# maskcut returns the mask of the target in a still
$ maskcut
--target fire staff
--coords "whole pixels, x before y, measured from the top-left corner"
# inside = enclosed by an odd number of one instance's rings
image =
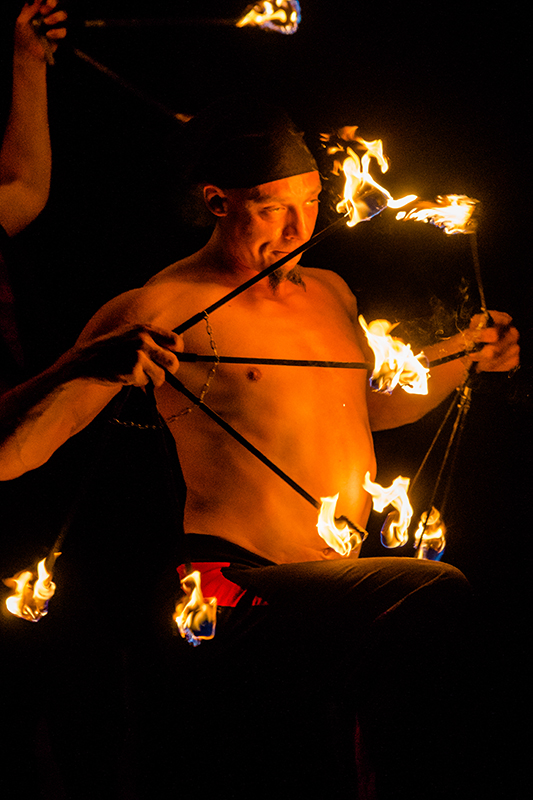
[[[296,257],[268,279],[257,284],[178,337],[173,329],[309,239],[317,218],[321,181],[314,159],[285,112],[247,98],[217,104],[187,124],[193,154],[190,180],[200,186],[215,227],[203,249],[161,271],[142,288],[124,293],[103,307],[88,324],[75,346],[45,372],[8,394],[2,412],[1,479],[12,479],[43,464],[60,445],[91,422],[124,386],[154,385],[158,409],[174,437],[187,487],[184,558],[203,573],[204,593],[219,599],[219,630],[214,640],[181,655],[176,669],[194,685],[203,714],[196,723],[188,713],[185,728],[209,734],[217,724],[221,731],[212,753],[192,744],[185,747],[192,787],[202,786],[202,759],[221,768],[214,785],[227,797],[261,797],[242,769],[243,760],[254,767],[266,797],[283,791],[283,781],[298,781],[298,764],[321,781],[341,779],[313,756],[307,730],[286,768],[278,750],[295,697],[308,709],[325,697],[343,722],[336,730],[357,730],[375,778],[379,798],[398,798],[398,791],[412,798],[471,796],[473,777],[465,762],[467,725],[457,724],[458,705],[465,699],[457,679],[468,652],[463,636],[471,598],[467,581],[453,566],[407,559],[343,559],[318,536],[315,510],[165,381],[165,371],[176,374],[191,393],[208,398],[210,407],[316,497],[339,494],[338,513],[365,527],[372,497],[362,488],[365,473],[376,474],[371,432],[417,421],[459,385],[472,362],[482,371],[508,371],[518,364],[518,335],[508,314],[491,311],[495,326],[483,329],[475,316],[468,329],[425,351],[429,360],[445,359],[432,373],[428,396],[414,396],[395,390],[391,397],[369,393],[365,370],[331,370],[179,360],[179,352],[323,361],[372,361],[358,322],[356,299],[336,272],[301,267]],[[162,735],[159,763],[146,766],[152,779],[173,781],[178,739]],[[167,693],[162,704],[153,701],[152,735],[168,730],[175,708]],[[409,673],[432,668],[431,704]],[[448,363],[445,356],[465,349],[465,344],[484,343],[484,348]],[[267,718],[278,726],[273,734],[265,735]],[[185,688],[174,680],[177,704]],[[437,751],[442,759],[436,771],[431,764]]]

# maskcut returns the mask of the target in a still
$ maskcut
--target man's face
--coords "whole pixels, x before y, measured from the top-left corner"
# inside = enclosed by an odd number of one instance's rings
[[[223,223],[228,253],[237,267],[258,272],[269,266],[309,240],[313,232],[318,212],[319,196],[322,189],[318,171],[314,171],[259,185],[251,189],[226,190],[227,210]],[[298,257],[284,265],[285,273],[293,268],[298,261]]]

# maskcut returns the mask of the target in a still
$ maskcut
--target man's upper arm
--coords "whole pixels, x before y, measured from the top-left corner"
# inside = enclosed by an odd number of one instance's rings
[[[47,198],[19,181],[0,185],[0,223],[7,233],[11,237],[22,231],[35,219],[45,206]]]

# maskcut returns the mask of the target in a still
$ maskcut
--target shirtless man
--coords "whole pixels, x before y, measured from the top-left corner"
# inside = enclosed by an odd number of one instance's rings
[[[367,620],[363,592],[373,592],[372,608],[377,617],[402,603],[402,599],[443,581],[453,587],[443,606],[452,609],[455,595],[465,596],[464,579],[450,566],[404,559],[343,560],[318,536],[316,510],[196,408],[165,381],[165,371],[177,372],[180,352],[239,356],[364,362],[372,360],[357,320],[357,302],[343,280],[333,272],[299,267],[297,258],[287,263],[275,281],[263,280],[211,314],[207,326],[202,322],[178,337],[173,329],[309,239],[316,223],[321,183],[314,161],[302,140],[281,112],[269,108],[264,134],[250,142],[242,137],[243,113],[225,142],[223,152],[195,174],[216,224],[209,242],[198,252],[163,270],[142,288],[129,291],[104,306],[88,324],[76,345],[47,371],[9,394],[3,407],[0,477],[7,481],[43,464],[63,442],[90,423],[124,386],[154,384],[157,405],[175,440],[187,487],[184,523],[192,562],[219,563],[213,594],[229,588],[224,564],[256,566],[266,584],[231,572],[231,587],[249,587],[260,606],[264,597],[274,610],[280,578],[287,577],[281,593],[286,599],[287,585],[305,576],[312,600],[320,601],[320,581],[327,579],[345,610],[346,593],[362,582],[366,586],[353,602],[353,634],[360,643]],[[518,362],[518,335],[507,314],[491,312],[496,325],[484,329],[476,317],[467,331],[425,351],[430,360],[464,350],[466,342],[486,342],[483,350],[433,369],[429,396],[414,396],[397,389],[391,397],[369,393],[366,371],[220,364],[211,375],[212,364],[181,362],[179,378],[197,397],[203,393],[208,404],[315,498],[340,493],[337,513],[365,526],[371,499],[361,486],[365,472],[376,473],[371,432],[415,421],[445,398],[462,380],[474,359],[482,370],[511,370]],[[424,601],[434,614],[443,613],[443,607],[428,598]],[[382,797],[395,796],[384,778]],[[221,604],[236,607],[242,594]],[[291,133],[280,139],[280,129]]]

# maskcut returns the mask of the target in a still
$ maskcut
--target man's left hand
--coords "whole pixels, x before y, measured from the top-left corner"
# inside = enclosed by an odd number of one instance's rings
[[[505,372],[519,367],[519,333],[513,325],[511,316],[505,313],[491,310],[487,327],[487,317],[483,314],[476,315],[471,319],[470,326],[463,334],[468,346],[483,345],[481,349],[469,353],[468,357],[472,362],[476,362],[478,372]]]

